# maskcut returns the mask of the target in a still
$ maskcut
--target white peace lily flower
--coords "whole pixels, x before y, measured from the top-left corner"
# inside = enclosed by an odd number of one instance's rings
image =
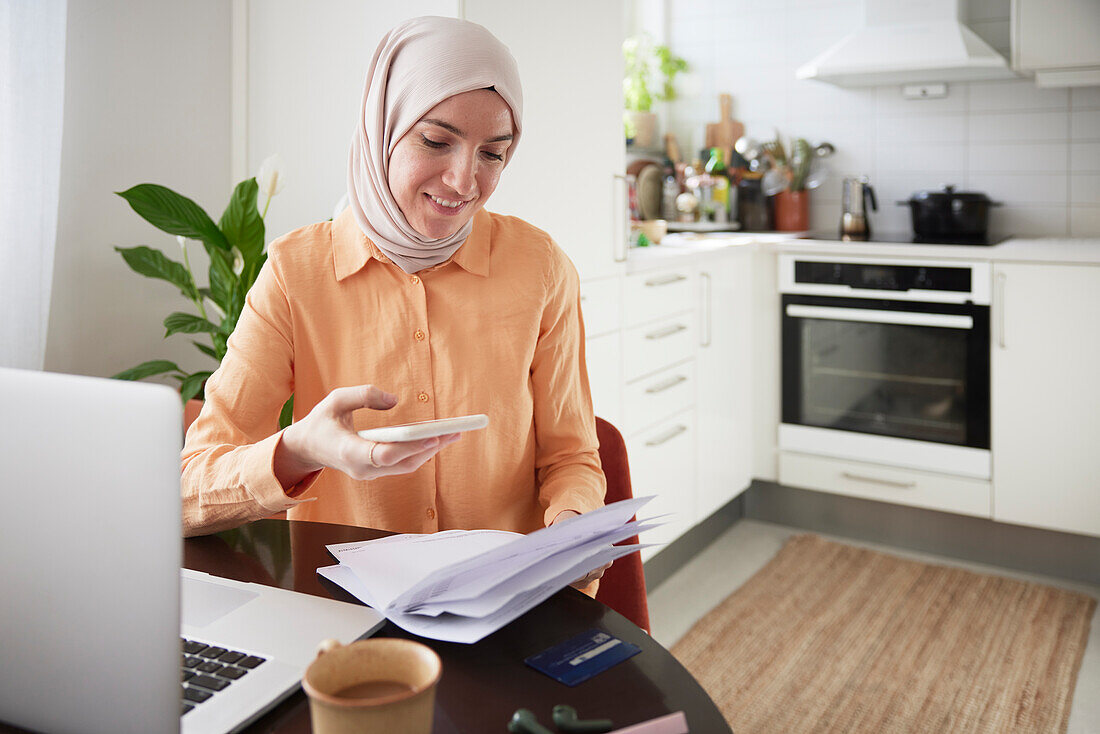
[[[204,305],[218,315],[219,319],[224,319],[226,315],[223,309],[214,301],[210,297],[206,297],[204,300]]]
[[[284,162],[280,155],[276,153],[266,158],[262,163],[256,177],[261,196],[269,199],[280,192],[285,184],[285,179],[282,173]]]
[[[181,249],[185,250],[186,248],[187,238],[181,236],[177,236],[176,239]]]
[[[244,260],[243,255],[239,249],[235,246],[232,248],[233,260],[233,264],[232,268],[235,275],[240,276],[243,271],[244,265]]]

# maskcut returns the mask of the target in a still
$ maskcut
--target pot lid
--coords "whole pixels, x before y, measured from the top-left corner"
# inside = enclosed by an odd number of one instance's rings
[[[957,192],[954,185],[943,184],[939,190],[926,190],[914,192],[908,201],[913,202],[921,202],[926,201],[930,202],[947,201],[991,202],[990,198],[983,192]]]

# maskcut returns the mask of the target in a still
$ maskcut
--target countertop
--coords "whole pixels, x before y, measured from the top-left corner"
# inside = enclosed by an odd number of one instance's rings
[[[812,254],[838,254],[863,257],[927,258],[987,262],[1013,262],[1100,265],[1100,238],[1013,238],[992,246],[937,245],[875,242],[849,242],[799,239],[798,234],[768,233],[718,233],[701,236],[667,236],[663,243],[644,248],[631,248],[628,255],[628,272],[671,264],[680,259],[690,259],[706,253],[729,248],[768,248],[780,252]]]

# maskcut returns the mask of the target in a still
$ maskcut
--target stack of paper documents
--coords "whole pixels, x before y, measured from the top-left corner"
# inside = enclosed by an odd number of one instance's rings
[[[638,509],[651,498],[645,497],[617,502],[526,535],[497,530],[449,531],[432,534],[404,534],[373,540],[326,546],[340,564],[317,569],[318,573],[337,584],[405,630],[424,637],[455,642],[472,643],[482,639],[589,572],[645,546],[639,544],[619,546],[613,545],[661,523],[631,521]]]

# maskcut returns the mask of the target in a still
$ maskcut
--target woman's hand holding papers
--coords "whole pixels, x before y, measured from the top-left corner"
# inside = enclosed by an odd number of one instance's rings
[[[606,571],[613,564],[609,563],[593,570],[581,578],[569,584],[579,590],[583,590],[590,585],[601,578]],[[554,519],[551,523],[551,526],[561,521],[572,517],[576,517],[580,514],[572,510],[562,510]]]
[[[397,397],[371,384],[333,389],[307,416],[285,428],[275,451],[273,472],[284,488],[289,490],[325,467],[336,469],[357,480],[363,480],[415,471],[444,447],[459,440],[460,433],[413,441],[387,443],[370,441],[357,436],[352,419],[353,411],[360,409],[389,410],[397,404]]]

